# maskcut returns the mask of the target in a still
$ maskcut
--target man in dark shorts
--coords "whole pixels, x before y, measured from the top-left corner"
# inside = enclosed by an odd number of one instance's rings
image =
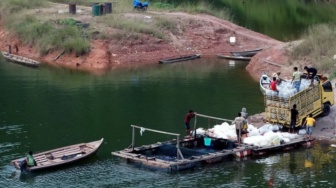
[[[187,136],[191,135],[190,134],[190,123],[191,117],[192,119],[195,115],[196,114],[192,111],[194,110],[189,110],[189,111],[186,115],[184,120],[186,131]]]
[[[308,71],[307,72],[307,76],[309,77],[306,77],[311,79],[311,85],[309,86],[313,86],[313,82],[315,77],[317,74],[317,69],[312,67],[309,67],[309,69],[306,65],[304,68],[304,70]]]
[[[240,145],[242,142],[241,138],[242,134],[242,130],[243,126],[246,122],[245,118],[241,117],[241,113],[239,112],[237,117],[236,117],[232,123],[233,124],[235,124],[237,139],[238,144]]]
[[[291,132],[294,133],[296,122],[298,118],[298,114],[299,114],[297,110],[296,109],[296,104],[294,104],[292,109],[291,110],[291,121],[289,130],[290,134]]]

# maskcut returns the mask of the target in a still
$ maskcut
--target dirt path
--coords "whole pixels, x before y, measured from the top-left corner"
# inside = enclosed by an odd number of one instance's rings
[[[319,140],[328,140],[334,143],[336,143],[336,105],[333,105],[331,108],[330,114],[328,116],[324,117],[320,118],[322,117],[316,119],[316,126],[313,130],[313,137],[317,138]],[[336,96],[335,87],[334,88],[334,99],[336,102]],[[335,86],[336,82],[336,80],[333,80],[333,85]]]

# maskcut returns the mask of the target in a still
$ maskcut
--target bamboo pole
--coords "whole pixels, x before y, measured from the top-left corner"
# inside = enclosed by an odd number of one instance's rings
[[[194,125],[194,139],[196,139],[196,130],[197,118],[197,114],[195,114]]]
[[[176,146],[177,150],[177,156],[175,157],[179,158],[179,155],[183,160],[184,158],[180,150],[179,145],[180,139],[179,141],[180,134],[167,132],[163,131],[156,130],[142,127],[135,125],[131,125],[132,129],[133,127],[132,143],[132,150],[134,150],[134,144],[135,134],[134,130],[135,128],[142,129],[153,132],[164,134],[172,135],[177,137],[177,142]]]
[[[263,59],[262,61],[266,62],[267,63],[275,66],[282,67],[284,65],[282,65],[268,61],[268,60]]]
[[[135,140],[135,129],[136,128],[132,127],[132,151],[134,151],[134,146],[135,142],[134,144]]]
[[[142,127],[135,125],[131,125],[131,127],[136,128],[142,129],[140,128],[142,128],[148,131],[150,131],[158,133],[171,135],[176,136],[180,136],[180,134],[167,132],[163,131],[156,130],[143,127]]]
[[[233,122],[234,120],[225,119],[211,116],[206,115],[197,113],[197,114],[194,115],[197,116],[208,118],[214,119],[218,120],[225,121]]]

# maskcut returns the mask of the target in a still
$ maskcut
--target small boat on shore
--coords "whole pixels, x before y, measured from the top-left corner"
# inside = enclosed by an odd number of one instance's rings
[[[28,171],[33,172],[37,171],[51,168],[56,167],[67,164],[76,162],[80,160],[88,157],[96,153],[100,147],[104,139],[102,137],[102,139],[95,141],[87,143],[82,143],[68,146],[39,153],[33,155],[35,160],[37,164],[37,166],[29,167]],[[15,166],[15,168],[20,169],[20,162],[26,158],[20,158],[12,161],[11,160],[11,165]]]
[[[202,56],[199,54],[193,54],[195,55],[184,56],[176,58],[167,59],[159,60],[159,64],[166,64],[178,62],[185,61],[187,61],[199,58]]]
[[[266,93],[266,90],[269,89],[269,84],[271,83],[271,79],[268,75],[264,74],[262,74],[260,78],[260,83],[259,81],[260,87],[260,89],[263,95],[267,94]]]
[[[40,62],[24,57],[17,55],[2,51],[1,52],[4,58],[8,60],[9,61],[10,61],[23,65],[31,67],[38,67],[40,64]]]
[[[219,54],[217,54],[217,57],[220,58],[228,59],[233,60],[248,61],[252,60],[251,59],[251,57],[236,56],[230,56]]]
[[[240,57],[252,57],[260,51],[262,50],[262,48],[258,48],[258,49],[243,51],[234,51],[230,52],[233,56]]]

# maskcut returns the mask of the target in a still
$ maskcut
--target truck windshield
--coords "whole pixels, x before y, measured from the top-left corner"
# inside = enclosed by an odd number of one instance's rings
[[[332,92],[332,85],[330,81],[328,81],[322,85],[323,88],[325,92]]]

